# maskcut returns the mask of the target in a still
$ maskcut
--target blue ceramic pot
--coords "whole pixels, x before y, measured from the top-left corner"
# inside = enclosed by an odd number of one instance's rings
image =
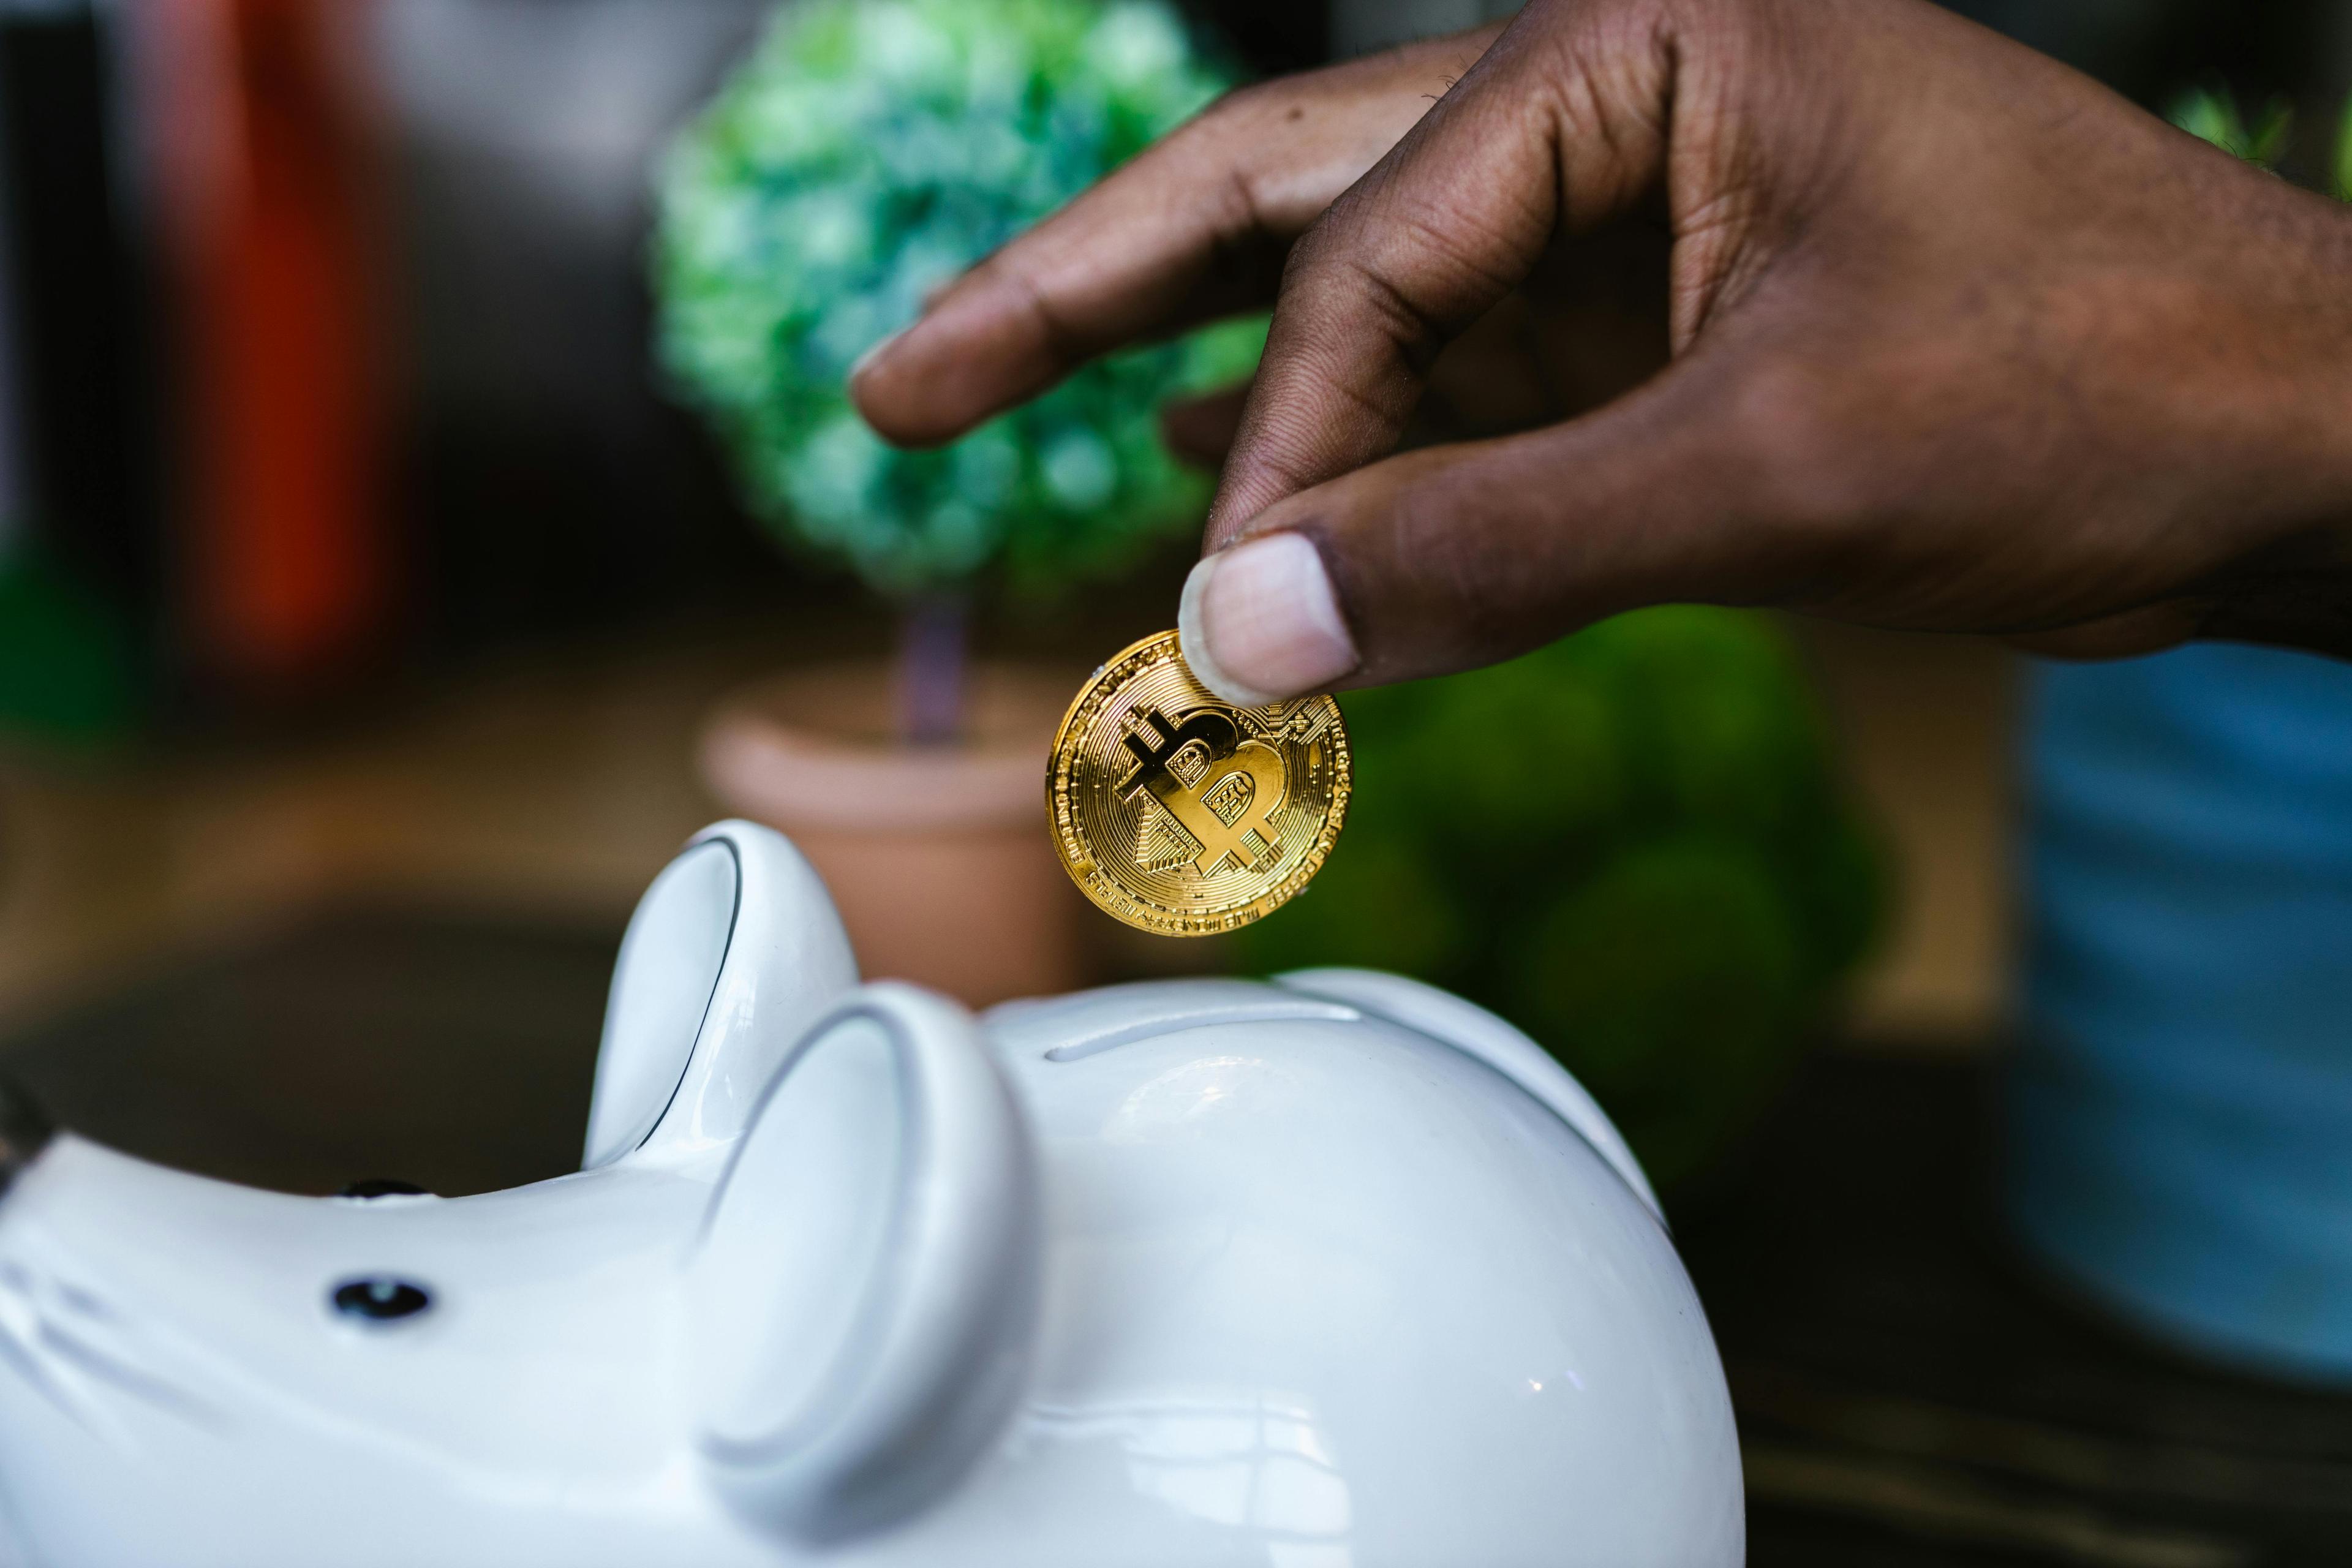
[[[2029,921],[2023,1039],[2012,1073],[2006,1201],[2027,1247],[2061,1277],[2147,1331],[2207,1353],[2301,1377],[2352,1381],[2352,666],[2273,650],[2206,646],[2124,663],[2042,669],[2026,738]]]

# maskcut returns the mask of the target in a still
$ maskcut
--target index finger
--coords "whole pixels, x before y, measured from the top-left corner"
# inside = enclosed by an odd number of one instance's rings
[[[1272,300],[1290,242],[1401,138],[1496,34],[1491,26],[1234,92],[960,279],[907,331],[879,346],[853,374],[851,389],[861,413],[878,433],[899,446],[935,446],[1044,391],[1096,356]]]
[[[1663,168],[1675,60],[1641,0],[1531,5],[1434,108],[1320,217],[1287,263],[1265,353],[1206,526],[1210,550],[1230,543],[1267,507],[1388,455],[1404,432],[1438,351],[1526,279],[1557,234],[1580,232],[1626,210],[1654,184]]]

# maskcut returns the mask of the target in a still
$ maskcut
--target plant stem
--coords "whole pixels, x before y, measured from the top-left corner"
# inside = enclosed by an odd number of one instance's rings
[[[941,593],[919,596],[908,602],[902,616],[898,690],[902,732],[908,742],[918,746],[950,744],[960,738],[964,717],[969,606],[961,595]]]

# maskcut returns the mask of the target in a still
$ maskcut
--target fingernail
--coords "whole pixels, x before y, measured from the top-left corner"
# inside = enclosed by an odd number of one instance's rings
[[[872,345],[855,361],[847,373],[846,381],[853,384],[887,351],[906,336],[915,324],[919,324],[919,317],[918,321],[890,333]]]
[[[1254,707],[1318,690],[1359,668],[1359,658],[1317,546],[1300,533],[1277,531],[1203,558],[1189,574],[1179,607],[1180,645],[1192,671],[1212,692],[1236,705]]]

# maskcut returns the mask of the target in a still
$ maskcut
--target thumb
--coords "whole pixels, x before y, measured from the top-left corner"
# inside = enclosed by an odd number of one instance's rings
[[[1178,620],[1182,649],[1194,674],[1223,699],[1251,707],[1314,691],[1387,683],[1456,671],[1507,658],[1620,610],[1668,602],[1759,603],[1788,595],[1804,578],[1806,540],[1820,531],[1787,526],[1792,509],[1775,505],[1766,446],[1743,437],[1742,399],[1695,362],[1717,357],[1698,353],[1631,396],[1570,424],[1504,439],[1422,450],[1380,462],[1286,499],[1258,518],[1246,537],[1201,561],[1186,582]]]

